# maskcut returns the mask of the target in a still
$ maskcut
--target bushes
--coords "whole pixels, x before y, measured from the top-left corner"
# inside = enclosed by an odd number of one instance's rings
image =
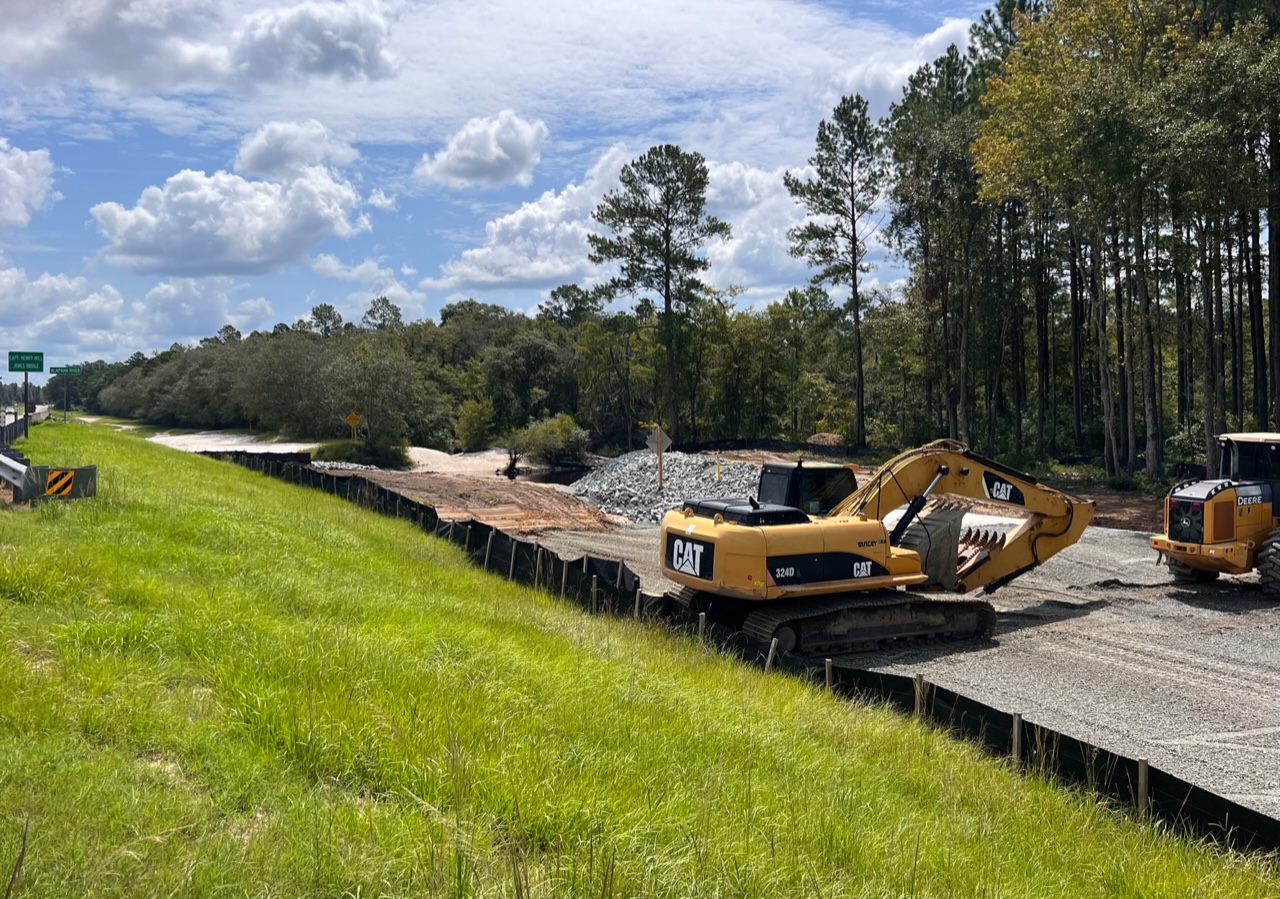
[[[316,448],[311,455],[318,461],[345,462],[377,466],[381,468],[409,468],[410,462],[403,443],[385,442],[369,442],[343,440],[326,443]]]
[[[585,457],[588,439],[588,433],[578,426],[573,418],[565,412],[556,416],[533,423],[508,435],[508,449],[513,462],[522,455],[548,465],[581,462]]]
[[[494,405],[488,397],[478,400],[471,399],[462,403],[458,410],[455,432],[459,445],[467,452],[481,451],[489,447],[494,421]]]

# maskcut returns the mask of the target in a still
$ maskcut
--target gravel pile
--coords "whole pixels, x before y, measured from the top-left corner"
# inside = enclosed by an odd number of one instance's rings
[[[717,481],[717,459],[709,456],[671,452],[663,453],[663,490],[658,490],[656,453],[648,449],[622,455],[572,484],[572,492],[607,513],[625,516],[638,523],[657,523],[664,513],[690,499],[703,498],[745,497],[756,493],[760,474],[759,467],[746,463],[720,462],[720,473]]]
[[[368,465],[349,462],[337,461],[313,461],[311,464],[313,468],[324,469],[349,470],[377,470],[377,466]]]

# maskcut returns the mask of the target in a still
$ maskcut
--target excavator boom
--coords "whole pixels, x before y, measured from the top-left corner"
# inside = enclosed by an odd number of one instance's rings
[[[1020,526],[963,561],[956,573],[955,591],[965,593],[984,587],[989,593],[1077,542],[1094,515],[1094,504],[1038,482],[1035,478],[970,451],[962,442],[941,440],[896,456],[829,514],[833,518],[859,518],[882,519],[898,507],[907,506],[894,533],[901,535],[930,498],[937,496],[959,496],[1002,507],[1028,516]]]

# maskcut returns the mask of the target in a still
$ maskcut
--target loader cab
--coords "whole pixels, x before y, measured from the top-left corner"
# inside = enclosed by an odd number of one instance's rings
[[[1280,482],[1280,434],[1264,433],[1221,434],[1218,439],[1221,450],[1219,478],[1238,482],[1261,481]]]
[[[808,462],[802,461],[795,463],[766,462],[762,470],[758,490],[759,503],[795,508],[811,516],[825,515],[858,488],[854,472],[858,470],[858,466]]]

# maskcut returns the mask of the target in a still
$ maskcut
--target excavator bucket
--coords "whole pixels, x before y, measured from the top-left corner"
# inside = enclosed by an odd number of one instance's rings
[[[913,550],[919,554],[923,571],[929,578],[922,587],[936,585],[949,592],[955,591],[958,583],[959,548],[967,506],[956,502],[938,501],[929,503],[907,528],[900,542],[901,548]]]

